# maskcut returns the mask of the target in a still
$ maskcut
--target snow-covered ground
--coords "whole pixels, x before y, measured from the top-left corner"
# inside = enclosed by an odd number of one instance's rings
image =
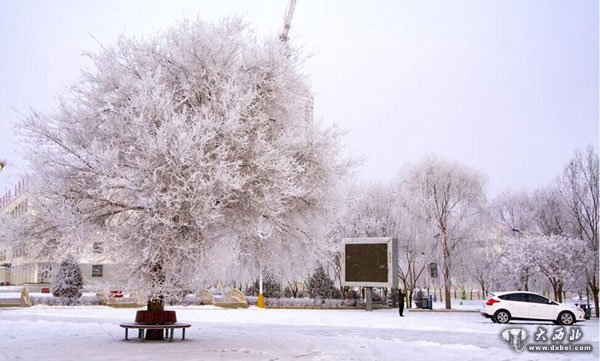
[[[475,312],[407,312],[406,317],[400,318],[396,310],[388,309],[369,312],[362,310],[303,310],[281,309],[223,309],[209,306],[193,307],[169,307],[176,310],[179,321],[192,323],[184,341],[180,341],[180,331],[176,331],[176,342],[141,342],[136,338],[129,342],[124,341],[124,331],[117,324],[133,321],[136,309],[117,309],[100,306],[60,307],[36,306],[29,308],[0,308],[0,360],[103,360],[254,360],[462,360],[598,360],[598,319],[579,324],[584,337],[578,342],[594,345],[592,353],[516,353],[499,335],[507,326],[495,325]],[[538,325],[526,323],[514,323],[509,327],[525,327],[532,336]]]

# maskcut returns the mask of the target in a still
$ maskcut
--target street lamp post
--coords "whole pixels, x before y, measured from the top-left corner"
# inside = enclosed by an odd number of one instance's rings
[[[525,267],[525,268],[521,270],[521,281],[525,283],[524,284],[525,291],[529,291],[529,267]],[[517,234],[519,239],[522,239],[523,235],[523,231],[515,227],[512,227],[511,230],[513,234],[513,238],[517,238]]]

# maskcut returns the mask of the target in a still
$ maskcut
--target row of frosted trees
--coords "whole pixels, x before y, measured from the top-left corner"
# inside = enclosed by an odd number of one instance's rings
[[[269,265],[270,281],[274,285],[272,295],[283,295],[286,288],[293,297],[298,295],[298,282],[310,285],[312,266],[325,265],[338,288],[341,280],[340,250],[344,238],[393,236],[399,238],[399,255],[398,266],[402,288],[406,290],[410,300],[417,289],[441,288],[439,296],[449,308],[450,299],[472,297],[473,289],[481,297],[498,290],[529,290],[543,293],[561,302],[567,291],[592,300],[597,289],[597,273],[598,254],[595,225],[597,221],[597,182],[598,156],[592,147],[583,152],[577,152],[551,184],[529,191],[507,191],[490,200],[485,197],[483,175],[458,163],[432,158],[402,169],[394,182],[362,184],[345,184],[345,200],[339,204],[327,227],[326,252],[318,254],[296,254],[291,259],[281,258]],[[250,275],[230,271],[229,275],[242,279]],[[338,292],[327,292],[345,297],[348,289],[341,287]],[[436,264],[437,277],[432,279],[430,265]]]
[[[430,285],[430,263],[435,263],[440,271],[438,283],[444,288],[444,299],[449,309],[452,289],[479,287],[483,296],[491,291],[514,289],[545,292],[561,302],[566,291],[593,297],[597,310],[598,279],[598,155],[592,147],[583,152],[577,152],[552,183],[534,190],[505,192],[490,200],[485,197],[483,175],[458,163],[432,158],[402,169],[395,181],[349,187],[346,205],[334,223],[332,234],[333,238],[394,236],[399,238],[399,272],[403,287],[409,291]],[[334,257],[332,263],[340,264]]]

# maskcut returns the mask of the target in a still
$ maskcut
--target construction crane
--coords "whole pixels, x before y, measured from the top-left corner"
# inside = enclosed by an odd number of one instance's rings
[[[284,20],[283,30],[279,37],[280,41],[285,44],[288,40],[288,34],[291,26],[291,22],[293,14],[295,8],[296,0],[289,0],[288,6],[286,10],[286,15],[285,13]],[[259,278],[259,293],[257,301],[257,308],[265,308],[265,301],[263,293],[263,276],[261,271]]]
[[[284,23],[283,30],[279,37],[280,40],[284,43],[288,41],[288,34],[291,26],[291,22],[295,8],[296,0],[289,0],[288,6],[286,12],[284,19]]]

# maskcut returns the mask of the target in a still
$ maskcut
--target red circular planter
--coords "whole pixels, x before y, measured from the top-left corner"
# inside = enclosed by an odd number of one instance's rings
[[[141,311],[137,311],[136,315],[135,322],[141,324],[155,324],[160,325],[169,324],[173,324],[177,322],[176,313],[175,311],[149,311],[143,310]]]

